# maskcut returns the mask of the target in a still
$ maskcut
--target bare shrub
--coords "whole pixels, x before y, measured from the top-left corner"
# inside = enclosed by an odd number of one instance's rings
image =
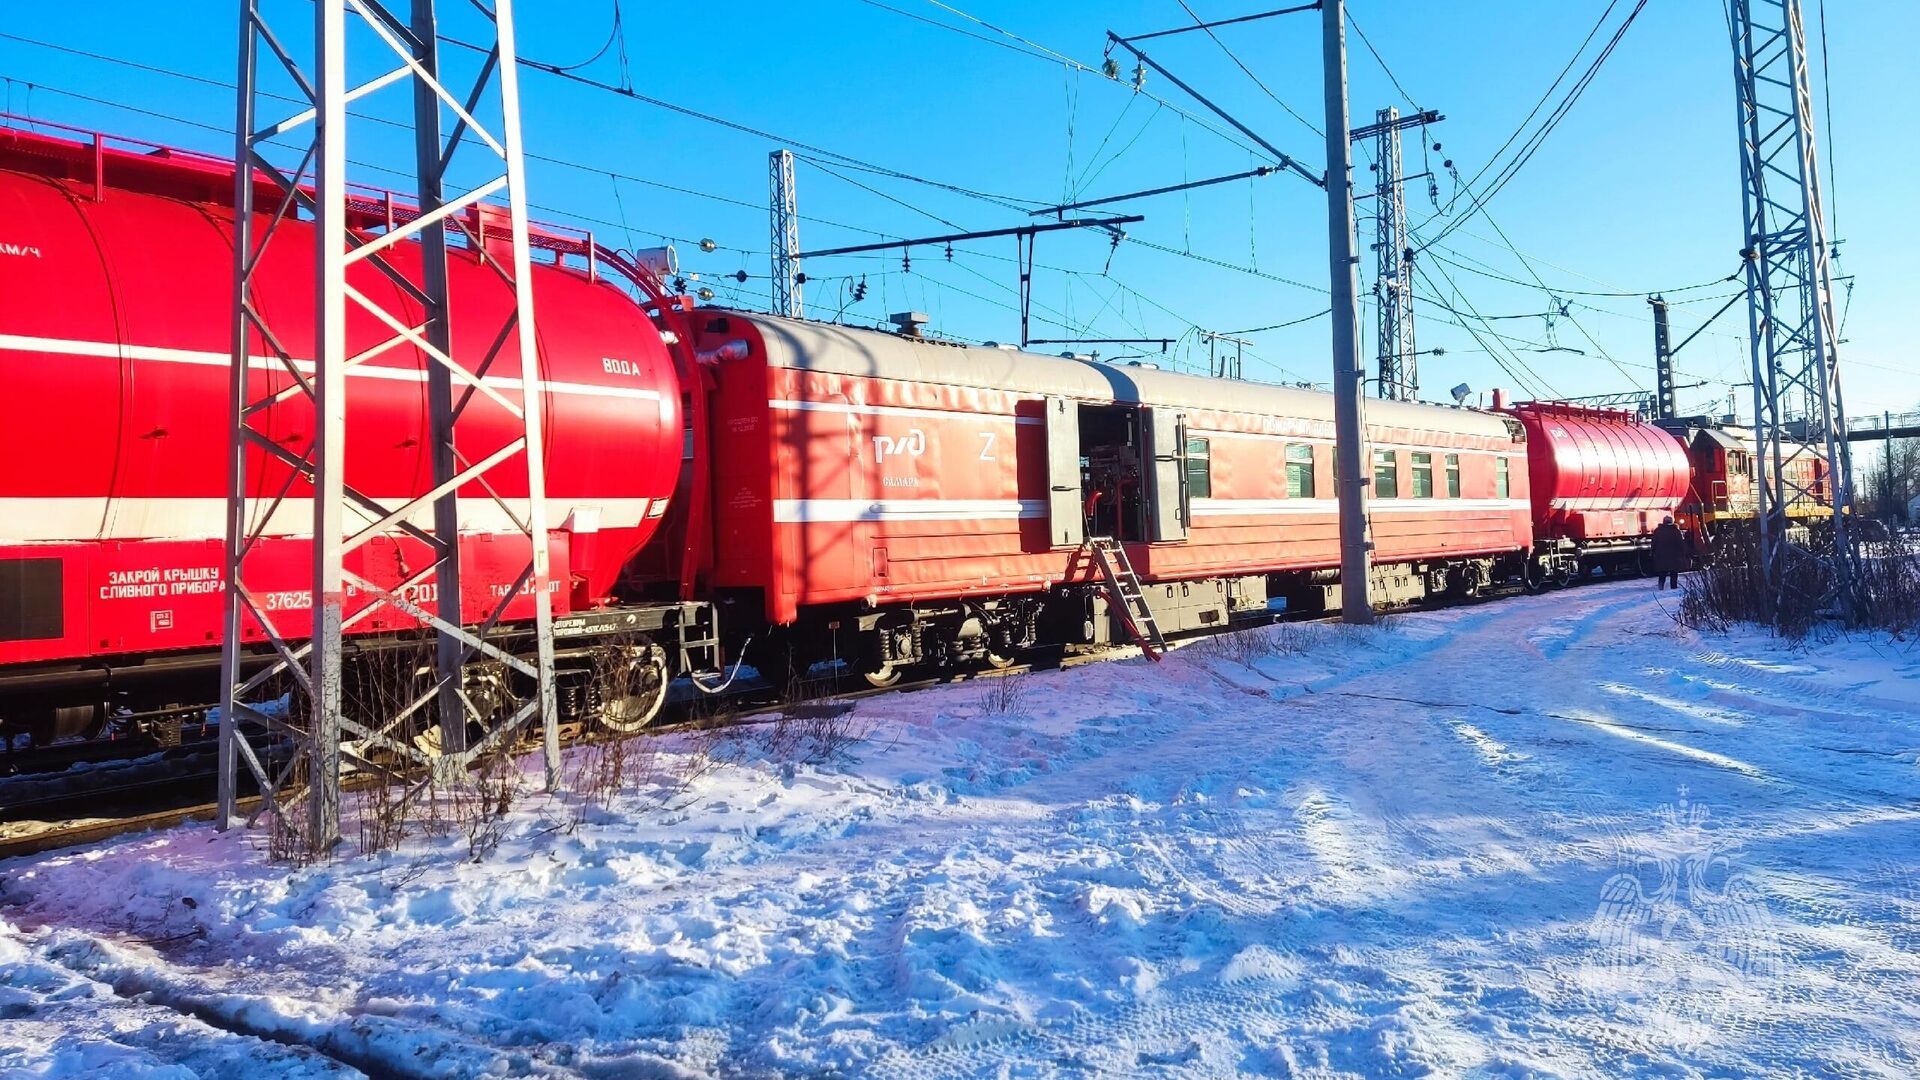
[[[1191,646],[1202,657],[1236,663],[1251,670],[1259,661],[1271,658],[1296,656],[1305,651],[1308,639],[1300,626],[1289,624],[1277,624],[1245,630],[1219,633],[1202,639]]]
[[[872,722],[856,715],[853,703],[829,700],[790,703],[763,732],[762,741],[766,753],[776,761],[811,764],[822,764],[844,758],[853,746],[865,740],[871,732]]]
[[[1012,674],[985,678],[978,697],[979,704],[984,714],[992,716],[1018,715],[1028,695],[1027,674]]]
[[[437,702],[416,705],[433,687],[435,674],[430,646],[422,642],[359,655],[344,684],[343,711],[398,746],[388,745],[379,739],[349,740],[343,746],[343,769],[362,780],[353,803],[361,853],[370,854],[395,849],[414,829],[424,800],[407,786],[420,770],[412,754],[438,754],[442,736],[436,721]]]
[[[399,790],[391,777],[383,776],[359,793],[355,803],[360,853],[372,854],[396,849],[405,836],[407,823],[404,792]]]
[[[305,806],[296,798],[289,804],[280,804],[263,815],[263,822],[266,832],[268,858],[272,861],[294,867],[303,867],[317,862],[322,855],[312,847],[306,821]]]
[[[576,749],[571,756],[572,767],[567,778],[567,787],[574,800],[574,812],[570,828],[577,827],[585,818],[589,809],[610,810],[615,800],[624,792],[636,788],[654,773],[657,756],[654,736],[641,735],[598,739]]]
[[[1911,639],[1920,634],[1920,551],[1909,534],[1891,533],[1876,541],[1860,545],[1857,619],[1866,626],[1887,631],[1901,638]]]
[[[1789,547],[1787,560],[1769,596],[1757,536],[1748,534],[1724,539],[1710,564],[1684,577],[1675,619],[1691,629],[1722,632],[1739,623],[1766,626],[1789,640],[1800,640],[1823,630],[1879,630],[1910,638],[1920,626],[1920,555],[1906,539],[1897,535],[1855,545],[1853,585],[1848,596],[1841,596],[1828,556],[1832,549]]]
[[[503,747],[485,755],[467,777],[471,785],[459,788],[455,801],[458,814],[457,820],[468,842],[469,857],[477,863],[494,851],[504,837],[506,822],[524,784],[524,775],[512,753]]]

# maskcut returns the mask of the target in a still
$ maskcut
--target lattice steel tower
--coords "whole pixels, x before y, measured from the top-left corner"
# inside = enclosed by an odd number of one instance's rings
[[[1838,366],[1836,326],[1831,298],[1830,248],[1820,189],[1801,0],[1730,0],[1742,163],[1746,270],[1758,451],[1755,457],[1762,567],[1770,603],[1778,603],[1791,560],[1813,557],[1826,561],[1832,575],[1830,605],[1847,608],[1855,578],[1845,510],[1851,496],[1851,471]],[[1789,508],[1823,507],[1832,512],[1833,548],[1814,554],[1796,546],[1787,527]],[[1788,466],[1819,452],[1832,464],[1828,474]]]
[[[1396,106],[1377,110],[1375,218],[1376,236],[1373,248],[1376,258],[1375,298],[1377,311],[1377,338],[1378,396],[1384,399],[1413,401],[1418,388],[1409,237],[1405,206],[1399,112]]]
[[[770,152],[770,208],[772,275],[772,313],[798,319],[804,316],[803,283],[798,256],[800,252],[793,154],[787,150]]]
[[[341,756],[368,772],[411,766],[444,780],[464,780],[467,765],[537,718],[543,723],[548,786],[558,783],[558,758],[541,393],[535,333],[512,0],[495,0],[472,75],[457,83],[440,64],[434,0],[414,0],[407,20],[368,0],[243,0],[240,11],[231,437],[219,788],[221,827],[232,823],[239,767],[246,766],[265,797],[262,811],[297,812],[289,793],[306,787],[304,839],[316,853],[338,841]],[[421,385],[432,482],[348,472],[358,431],[346,424],[350,404],[392,379]],[[345,697],[342,632],[359,625],[425,625],[436,639],[431,675],[380,704]],[[410,90],[413,148],[394,163],[416,179],[415,207],[348,185],[349,102],[375,112],[391,86]],[[515,298],[504,323],[482,327],[455,356],[447,287],[449,243],[456,240],[474,252]],[[492,550],[527,559],[514,584],[495,597],[481,590],[463,614],[460,558],[462,517],[482,511],[491,519]],[[312,221],[313,310],[270,310],[256,304],[251,285],[267,263],[288,274],[289,221]],[[304,598],[257,594],[263,536],[311,535],[311,593]],[[512,603],[530,599],[535,614],[533,640],[510,653],[485,635]],[[268,145],[308,132],[304,156],[290,173],[271,162]],[[271,734],[267,746],[293,748],[284,759],[258,752],[243,736],[242,723]],[[300,60],[294,23],[312,18],[311,65]],[[354,142],[356,157],[378,159],[391,135]],[[285,714],[258,704],[284,690],[293,696]],[[447,189],[455,173],[483,177],[478,186]],[[401,582],[373,572],[380,560],[401,566]],[[276,90],[311,102],[288,115]],[[496,433],[482,443],[463,416]],[[382,73],[350,86],[348,71]],[[441,745],[433,752],[429,721],[438,722]]]

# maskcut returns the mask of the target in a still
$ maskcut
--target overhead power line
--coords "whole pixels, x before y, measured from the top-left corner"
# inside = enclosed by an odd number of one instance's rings
[[[1256,327],[1222,332],[1223,336],[1239,336],[1276,330],[1306,323],[1326,316],[1331,313],[1331,307],[1305,316],[1283,322]]]
[[[231,92],[235,91],[235,85],[229,81],[0,31],[0,38],[62,54],[114,65]],[[763,213],[767,205],[554,156],[528,151],[524,155],[530,160],[673,192]],[[231,133],[227,129],[106,99],[36,83],[44,89],[71,97],[219,133]],[[818,224],[879,236],[889,235],[881,231],[821,217],[802,214],[802,219]],[[398,129],[410,129],[410,125],[384,117],[351,110],[349,114],[356,119]],[[304,100],[288,95],[263,92],[262,96],[294,105],[307,105]],[[559,212],[543,207],[543,212]]]
[[[891,178],[925,185],[1003,204],[1019,209],[1014,203],[1020,201],[1037,204],[1038,200],[1018,200],[975,191],[873,163],[860,158],[656,97],[625,87],[590,78],[559,66],[521,58],[520,65],[561,79],[782,145]],[[487,48],[442,33],[438,38],[442,43],[483,55],[489,52]]]
[[[1498,152],[1472,181],[1462,187],[1472,201],[1466,212],[1454,218],[1436,235],[1424,241],[1421,246],[1423,250],[1431,247],[1481,211],[1528,163],[1593,82],[1603,64],[1612,54],[1628,30],[1646,6],[1647,0],[1639,1],[1556,107],[1495,176],[1485,189],[1475,192],[1473,186],[1498,157]],[[1440,215],[1436,214],[1414,230],[1416,234]],[[1525,129],[1525,121],[1515,135]]]
[[[1203,22],[1185,0],[1179,0],[1180,5],[1194,22],[1194,26],[1136,36],[1131,40],[1137,41],[1196,29],[1203,30],[1219,49],[1271,100],[1290,116],[1318,136],[1325,137],[1322,129],[1295,110],[1266,85],[1213,30],[1214,27],[1228,25],[1311,9],[1319,5],[1314,4],[1212,22]]]
[[[864,4],[1051,64],[1060,64],[1075,75],[1096,77],[1102,82],[1113,83],[1105,73],[1068,55],[1031,41],[937,0],[928,0],[932,5],[987,29],[1000,36],[994,37],[908,11],[877,0],[858,0]],[[1243,149],[1254,150],[1254,146],[1228,131],[1215,126],[1196,114],[1143,89],[1131,91],[1165,107],[1225,141]]]
[[[1386,75],[1393,86],[1416,112],[1426,112],[1401,83],[1393,71],[1365,33],[1353,15],[1350,8],[1346,13],[1347,22],[1353,29],[1368,52]]]
[[[1710,288],[1739,280],[1741,274],[1737,271],[1731,275],[1669,289],[1621,291],[1565,289],[1554,286],[1544,286],[1537,281],[1531,282],[1429,253],[1427,258],[1479,276],[1533,289],[1543,289],[1556,295],[1600,297],[1642,297],[1653,294],[1678,293]]]

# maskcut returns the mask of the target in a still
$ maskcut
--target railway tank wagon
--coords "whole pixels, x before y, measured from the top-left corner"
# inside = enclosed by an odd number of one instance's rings
[[[154,148],[125,150],[0,128],[0,494],[0,729],[54,738],[97,731],[105,718],[180,703],[187,672],[204,696],[219,649],[226,503],[234,178],[231,163]],[[591,615],[608,607],[623,565],[653,535],[676,492],[683,438],[679,380],[664,337],[635,302],[582,267],[557,261],[534,269],[546,427],[548,503],[557,625],[590,630]],[[348,484],[394,500],[431,489],[424,356],[400,347],[352,368]],[[292,632],[310,607],[310,489],[279,463],[256,450],[252,515],[272,515],[246,583]],[[529,552],[508,515],[526,506],[525,475],[508,468],[459,493],[468,531],[461,539],[465,617],[477,624],[511,591]],[[483,257],[488,222],[476,214],[467,224],[481,242],[449,253],[455,356],[483,357],[512,310],[512,291]],[[289,221],[276,233],[256,277],[254,300],[271,314],[297,359],[311,339],[313,226]],[[352,569],[380,585],[397,586],[425,557],[425,547],[410,539],[381,537],[352,553]],[[475,461],[508,443],[507,411],[476,393],[461,422],[462,454]],[[306,452],[314,429],[310,401],[292,393],[255,421],[293,455]],[[360,640],[418,629],[405,614],[391,611],[351,627]],[[277,387],[290,390],[291,375],[256,336],[252,367]],[[388,336],[365,312],[349,318],[349,356]],[[367,235],[391,223],[394,203],[369,196],[353,225]],[[363,263],[353,284],[408,312],[394,285]],[[518,379],[486,374],[488,387],[513,402],[525,392]],[[530,596],[511,602],[505,621],[531,617]],[[417,244],[389,249],[398,264],[419,259]]]
[[[1678,520],[1691,482],[1688,454],[1667,432],[1626,412],[1547,402],[1522,402],[1509,407],[1495,402],[1526,428],[1535,555],[1529,565],[1529,585],[1570,584],[1585,572],[1639,572],[1651,548],[1651,532],[1670,514]]]
[[[1118,637],[1085,543],[1091,535],[1119,540],[1144,583],[1157,622],[1166,633],[1224,625],[1240,612],[1267,611],[1271,597],[1310,608],[1337,602],[1338,531],[1331,395],[957,344],[719,309],[696,312],[702,355],[714,357],[713,456],[714,553],[710,576],[729,628],[793,650],[796,660],[846,659],[882,684],[914,665],[983,659],[998,663],[1037,643],[1101,642]],[[1442,592],[1466,593],[1520,572],[1530,547],[1527,449],[1521,425],[1505,417],[1449,407],[1369,402],[1369,475],[1377,595],[1390,603]]]

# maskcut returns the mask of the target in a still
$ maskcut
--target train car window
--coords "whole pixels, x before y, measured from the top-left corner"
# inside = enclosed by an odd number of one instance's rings
[[[1189,438],[1186,442],[1186,467],[1189,498],[1211,498],[1210,441],[1202,438]]]
[[[1444,460],[1444,465],[1448,498],[1459,498],[1461,493],[1460,482],[1460,469],[1459,454],[1446,454]]]
[[[1314,451],[1312,445],[1287,445],[1285,452],[1287,491],[1287,498],[1313,498],[1315,494],[1314,463]]]
[[[1432,498],[1434,494],[1432,458],[1431,452],[1412,452],[1412,495],[1416,498]]]
[[[1398,498],[1397,471],[1397,452],[1388,450],[1374,450],[1373,455],[1374,483],[1374,497],[1379,498]]]
[[[1509,461],[1506,457],[1496,458],[1496,498],[1508,498],[1510,494]]]

